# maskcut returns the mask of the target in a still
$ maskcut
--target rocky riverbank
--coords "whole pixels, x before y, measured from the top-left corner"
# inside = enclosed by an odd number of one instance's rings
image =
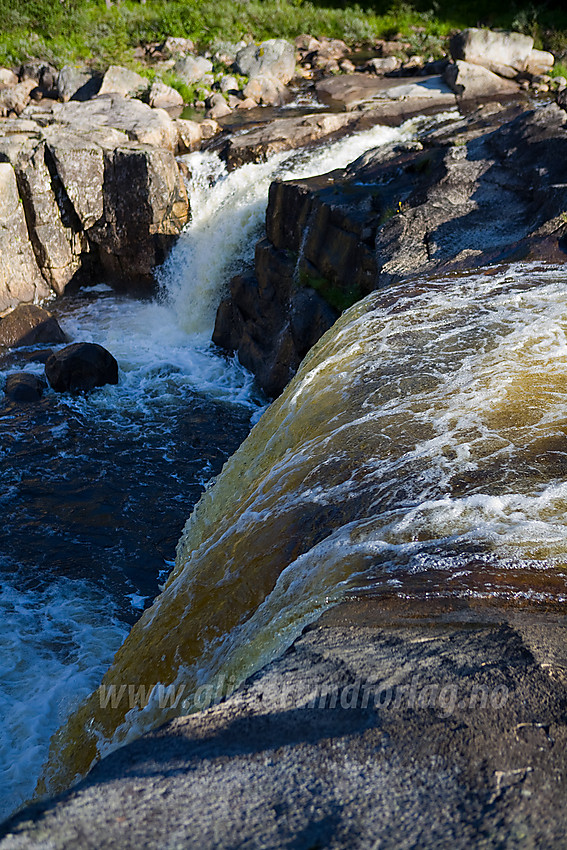
[[[431,384],[444,378],[436,358],[398,374],[398,351],[384,380],[353,328],[349,351],[368,367],[349,392],[321,368],[295,388],[290,411],[265,443],[257,433],[254,454],[236,461],[240,516],[230,526],[235,490],[223,479],[225,501],[200,509],[206,532],[218,535],[216,556],[206,535],[199,539],[213,572],[188,571],[194,586],[187,589],[184,572],[198,546],[189,546],[166,595],[172,612],[152,649],[158,661],[151,672],[141,650],[133,654],[148,676],[162,676],[166,654],[173,671],[182,641],[193,627],[195,646],[209,649],[222,631],[209,617],[208,595],[213,587],[217,609],[239,625],[236,599],[253,619],[270,593],[289,564],[310,564],[289,585],[320,569],[329,580],[326,557],[341,568],[341,550],[362,561],[391,546],[430,540],[419,555],[434,558],[448,540],[460,556],[474,552],[465,531],[425,517],[415,533],[402,515],[397,545],[386,516],[420,499],[430,508],[453,501],[475,532],[494,508],[498,532],[490,530],[465,565],[481,586],[454,598],[427,602],[428,586],[410,602],[388,595],[339,607],[306,631],[289,649],[223,702],[204,690],[199,714],[175,720],[105,758],[80,785],[54,800],[34,805],[5,825],[0,847],[260,847],[471,847],[559,846],[564,834],[567,657],[565,653],[564,574],[560,564],[526,537],[525,556],[500,562],[491,545],[503,528],[518,544],[517,528],[505,526],[510,516],[530,529],[548,517],[555,490],[540,511],[497,502],[512,489],[501,457],[481,447],[476,467],[451,467],[461,444],[438,446],[422,411],[431,409]],[[408,278],[408,289],[421,293],[413,278],[529,258],[564,261],[567,200],[562,174],[567,142],[565,103],[528,104],[521,89],[545,60],[524,43],[520,57],[499,54],[486,69],[461,43],[440,73],[403,81],[351,74],[321,81],[318,92],[340,110],[269,120],[253,117],[237,135],[227,125],[212,142],[230,165],[261,159],[271,152],[331,138],[366,121],[400,121],[409,115],[460,107],[462,117],[429,128],[419,141],[369,152],[348,168],[309,180],[273,183],[264,238],[256,248],[255,270],[235,277],[218,314],[215,341],[238,353],[269,394],[281,393],[309,349],[345,307],[374,290]],[[96,269],[118,284],[152,286],[153,270],[189,216],[189,202],[175,154],[185,149],[182,120],[123,93],[108,91],[88,100],[26,106],[20,118],[5,118],[0,176],[6,181],[8,247],[33,270],[20,284],[6,274],[4,309],[60,291]],[[511,411],[536,410],[542,396],[522,397],[524,374],[519,371],[511,398],[502,400],[480,436],[500,427],[516,453],[504,462],[535,476],[520,485],[531,498],[557,474],[557,434],[526,447],[525,424],[510,438]],[[371,419],[387,407],[401,380],[410,396],[414,370],[419,375],[414,432],[402,433],[411,416],[402,410],[391,426]],[[375,481],[397,451],[407,455],[407,479]],[[348,529],[380,515],[385,531],[370,540]],[[268,551],[281,552],[281,570],[270,577],[262,559]],[[312,416],[314,378],[330,396]],[[254,543],[261,551],[250,560],[259,574],[239,576]],[[480,481],[497,494],[488,507],[477,499]],[[349,379],[339,338],[331,359]],[[193,592],[200,599],[201,627],[186,602]],[[484,328],[469,327],[469,360]],[[327,425],[333,419],[337,446],[329,459]],[[553,373],[548,396],[555,399],[563,384]],[[481,602],[499,582],[499,604]],[[501,88],[479,94],[478,80],[495,83]],[[547,603],[538,608],[530,592],[537,585]],[[526,343],[527,358],[541,347],[541,337]],[[440,484],[430,480],[432,460],[439,461]],[[323,548],[340,528],[345,539]],[[135,632],[142,641],[152,613]],[[247,523],[249,537],[229,537]],[[244,487],[250,487],[250,510],[245,513]],[[259,484],[253,476],[256,462],[263,467]],[[308,465],[286,467],[297,455]],[[73,738],[68,749],[81,750],[80,738]],[[448,364],[454,339],[449,334],[446,350]],[[282,525],[271,524],[278,507]]]
[[[390,55],[392,47],[383,42],[374,46],[375,57],[355,66],[344,42],[301,36],[295,46],[278,38],[258,45],[239,45],[213,60],[197,55],[191,42],[172,39],[147,53],[158,72],[175,68],[187,83],[209,85],[209,93],[198,121],[182,119],[179,95],[155,78],[154,84],[129,69],[112,66],[98,77],[86,68],[65,67],[59,70],[39,61],[26,62],[17,72],[3,68],[0,80],[0,177],[3,184],[0,286],[0,315],[22,302],[36,302],[92,278],[105,279],[124,288],[149,291],[153,286],[153,274],[189,217],[189,203],[176,155],[206,146],[217,150],[231,168],[292,148],[313,144],[377,124],[400,124],[409,117],[454,108],[468,109],[480,100],[517,98],[530,85],[540,93],[549,89],[553,55],[533,49],[533,40],[525,36],[492,34],[488,42],[484,31],[469,30],[452,41],[452,59],[431,64],[412,56],[404,62]],[[299,114],[279,115],[276,120],[270,108],[289,100],[309,85],[318,109],[298,105]],[[214,61],[232,74],[212,73]],[[277,96],[266,95],[273,88]]]

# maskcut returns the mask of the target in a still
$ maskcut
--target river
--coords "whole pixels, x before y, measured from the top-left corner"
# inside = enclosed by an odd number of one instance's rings
[[[247,372],[208,343],[215,309],[229,275],[251,261],[256,236],[261,232],[268,187],[273,177],[308,176],[347,164],[368,148],[419,132],[415,121],[396,131],[377,128],[314,152],[283,155],[227,175],[213,154],[188,157],[194,217],[161,272],[161,297],[150,303],[119,298],[103,285],[55,305],[62,324],[71,338],[91,339],[108,347],[120,361],[121,382],[80,400],[51,395],[31,411],[4,406],[1,419],[6,541],[3,545],[2,636],[6,666],[2,679],[4,811],[6,815],[32,793],[55,729],[71,717],[54,741],[45,777],[50,791],[63,787],[100,755],[174,715],[206,704],[196,694],[222,696],[284,648],[325,608],[353,595],[490,596],[505,604],[559,605],[566,601],[567,549],[563,520],[567,496],[567,301],[564,268],[523,265],[406,284],[373,294],[349,310],[311,352],[285,394],[267,409]],[[182,532],[174,564],[175,542],[198,497],[226,460],[222,475],[205,492]],[[98,689],[94,690],[132,623],[145,607]],[[72,710],[93,690],[93,695],[77,712]]]

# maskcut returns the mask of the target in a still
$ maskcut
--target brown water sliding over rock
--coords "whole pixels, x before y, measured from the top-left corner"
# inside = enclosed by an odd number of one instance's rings
[[[222,678],[234,685],[282,651],[323,609],[351,594],[490,600],[496,605],[561,604],[565,600],[567,553],[563,524],[565,497],[564,469],[557,450],[565,420],[567,302],[562,269],[542,270],[535,267],[486,276],[453,278],[402,285],[370,296],[347,311],[309,354],[286,392],[271,406],[198,504],[179,542],[176,565],[162,594],[137,622],[97,691],[54,738],[41,789],[60,791],[104,753],[194,706],[197,690]]]

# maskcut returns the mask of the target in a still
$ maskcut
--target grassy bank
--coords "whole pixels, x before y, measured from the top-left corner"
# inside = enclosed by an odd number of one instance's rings
[[[445,38],[452,30],[478,24],[517,29],[534,35],[538,46],[553,50],[560,56],[567,54],[567,13],[560,9],[561,4],[548,2],[544,8],[529,3],[518,3],[499,11],[493,2],[446,2],[442,0],[415,0],[413,6],[401,0],[358,4],[303,0],[149,0],[143,3],[132,0],[122,0],[107,8],[104,0],[17,0],[0,0],[0,65],[15,65],[32,56],[48,60],[59,66],[70,61],[87,61],[99,67],[113,63],[132,65],[135,46],[162,40],[169,35],[191,37],[200,47],[247,37],[257,40],[278,36],[292,38],[303,32],[343,38],[351,45],[402,34],[415,53],[442,54]]]

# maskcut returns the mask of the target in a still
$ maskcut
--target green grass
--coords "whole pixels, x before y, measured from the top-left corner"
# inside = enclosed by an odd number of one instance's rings
[[[400,33],[410,44],[410,52],[441,55],[445,47],[445,38],[454,29],[480,24],[520,29],[535,36],[537,44],[567,55],[567,13],[561,10],[561,3],[546,2],[545,8],[521,1],[499,10],[493,1],[468,2],[443,0],[414,0],[413,5],[401,0],[360,1],[361,5],[329,0],[149,0],[145,3],[123,0],[107,10],[104,0],[4,0],[0,0],[0,65],[15,65],[27,58],[38,57],[60,66],[69,61],[87,61],[98,68],[113,63],[134,65],[133,50],[137,45],[162,40],[169,35],[191,37],[201,48],[222,40],[235,41],[247,36],[257,40],[278,36],[292,39],[302,32],[342,38],[351,44],[370,42],[379,37],[391,38]]]

